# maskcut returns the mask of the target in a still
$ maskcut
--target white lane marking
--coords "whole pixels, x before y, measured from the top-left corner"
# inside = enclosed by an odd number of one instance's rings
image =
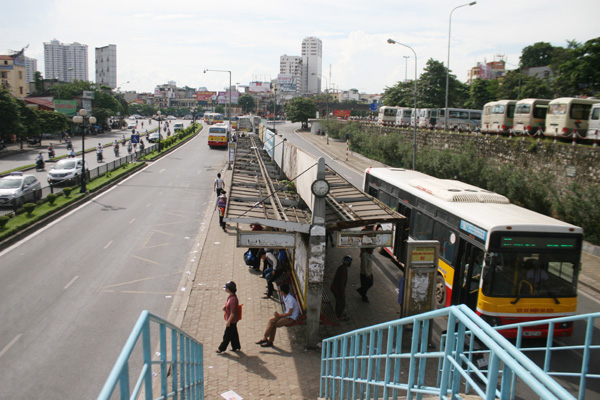
[[[160,170],[159,173],[161,173],[165,171],[166,169],[164,169],[164,168]]]
[[[129,221],[129,224],[132,224],[135,220],[137,218],[133,218],[133,219]]]
[[[75,276],[64,288],[64,290],[67,290],[79,277],[80,276]]]
[[[146,208],[150,207],[151,205],[151,203],[148,203],[146,206]]]
[[[105,245],[103,249],[107,249],[113,242],[112,240],[110,241]]]
[[[0,351],[0,358],[18,341],[23,334],[18,334],[13,340]]]

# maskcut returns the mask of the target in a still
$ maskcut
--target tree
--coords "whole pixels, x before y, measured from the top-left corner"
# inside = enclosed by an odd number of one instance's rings
[[[220,104],[216,106],[215,107],[215,112],[217,113],[224,114],[225,112],[225,106]]]
[[[524,68],[545,66],[549,66],[552,62],[553,57],[555,49],[556,48],[549,43],[543,42],[538,42],[534,44],[526,47],[522,50],[522,54],[520,58],[520,67]]]
[[[497,99],[496,93],[496,89],[498,86],[495,81],[485,80],[478,78],[472,82],[469,88],[469,97],[466,103],[465,102],[465,107],[469,109],[477,109],[481,110],[486,103],[493,101]]]
[[[34,74],[34,88],[36,93],[42,93],[44,90],[43,83],[43,79],[42,75],[40,71],[35,71]]]
[[[406,81],[408,82],[398,82],[395,86],[391,87],[386,87],[383,96],[382,103],[387,106],[412,107],[414,106],[414,82]]]
[[[8,90],[4,89],[0,89],[0,138],[3,139],[9,135],[21,132],[23,128],[19,114],[19,105],[16,99],[12,96]]]
[[[65,131],[69,126],[69,119],[66,115],[56,112],[51,111],[37,110],[37,116],[40,122],[41,127],[44,132],[52,132],[50,133]]]
[[[595,95],[600,93],[600,71],[597,69],[600,64],[600,37],[589,40],[583,45],[573,41],[569,42],[567,50],[569,54],[557,68],[558,76],[554,83],[554,87],[556,94],[562,96],[589,95]]]
[[[302,122],[302,129],[308,129],[308,119],[316,117],[316,107],[315,103],[313,99],[300,97],[296,97],[291,100],[285,107],[286,114],[288,119],[292,122]]]
[[[23,101],[18,101],[19,107],[19,117],[21,121],[22,129],[18,131],[18,135],[21,143],[21,149],[23,146],[23,139],[27,137],[38,136],[42,133],[43,125],[42,127],[41,122],[38,116],[38,112],[33,108],[28,107]]]
[[[247,113],[254,110],[256,106],[254,98],[249,94],[243,94],[238,100],[238,106],[239,104],[242,108],[242,113]]]

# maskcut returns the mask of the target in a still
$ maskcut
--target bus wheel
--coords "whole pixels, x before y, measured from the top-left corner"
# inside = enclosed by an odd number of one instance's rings
[[[446,306],[446,290],[444,277],[440,274],[436,274],[435,283],[435,304],[437,309],[442,308]]]

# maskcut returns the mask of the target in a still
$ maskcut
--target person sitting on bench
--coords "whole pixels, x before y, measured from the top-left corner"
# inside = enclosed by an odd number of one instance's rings
[[[289,284],[285,283],[280,286],[280,292],[285,305],[285,313],[281,313],[275,312],[273,317],[268,322],[263,338],[255,343],[265,347],[273,347],[276,331],[278,327],[289,326],[295,323],[298,319],[300,315],[300,312],[298,304],[294,296],[290,295],[290,288]]]

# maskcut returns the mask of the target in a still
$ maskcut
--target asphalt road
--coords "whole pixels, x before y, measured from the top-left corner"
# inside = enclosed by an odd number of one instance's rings
[[[206,212],[212,212],[214,175],[224,166],[226,152],[208,149],[204,132],[190,142],[101,195],[8,249],[0,254],[0,398],[22,398],[69,399],[96,398],[141,311],[145,309],[162,317],[167,317],[188,262],[195,257],[196,240]]]

